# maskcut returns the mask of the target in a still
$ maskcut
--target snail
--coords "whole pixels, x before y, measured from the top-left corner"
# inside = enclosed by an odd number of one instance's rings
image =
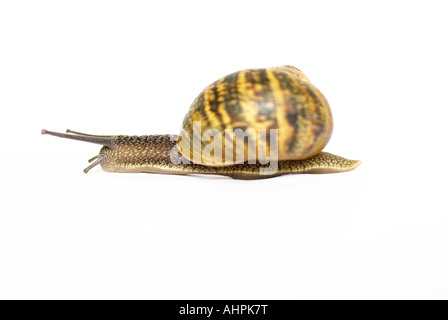
[[[103,170],[110,172],[144,172],[149,173],[222,175],[237,179],[258,179],[296,173],[329,173],[351,171],[362,162],[357,160],[350,160],[322,151],[328,142],[332,133],[333,125],[332,114],[327,101],[323,95],[298,68],[290,66],[282,66],[263,69],[249,69],[236,72],[219,79],[204,89],[194,101],[184,119],[180,135],[147,135],[143,136],[105,135],[91,135],[69,130],[65,133],[42,130],[43,134],[104,145],[98,155],[88,161],[92,163],[84,170],[85,174],[92,168],[100,164]]]

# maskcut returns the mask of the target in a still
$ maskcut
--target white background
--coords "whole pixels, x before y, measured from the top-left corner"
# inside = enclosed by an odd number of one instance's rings
[[[448,298],[447,136],[448,9],[444,1],[187,1],[2,1],[0,5],[0,96],[1,120],[0,283],[0,298],[273,299],[354,299]],[[95,134],[150,134],[177,133],[189,105],[204,87],[220,77],[240,69],[288,64],[299,67],[327,97],[334,115],[334,135],[325,150],[364,162],[354,172],[323,175],[294,175],[258,181],[147,174],[110,174],[97,167],[85,176],[86,160],[98,153],[99,146],[40,135],[40,129],[63,131],[67,128]]]

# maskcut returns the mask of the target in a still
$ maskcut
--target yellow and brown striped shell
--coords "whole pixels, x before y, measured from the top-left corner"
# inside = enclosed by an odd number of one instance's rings
[[[300,70],[291,66],[283,66],[264,69],[251,69],[239,71],[226,76],[216,81],[203,90],[194,101],[184,119],[180,138],[177,145],[182,155],[191,161],[214,166],[231,165],[239,162],[235,153],[236,140],[241,139],[244,146],[244,161],[261,160],[259,156],[260,152],[250,153],[249,151],[255,142],[257,149],[262,148],[269,154],[271,147],[269,133],[271,129],[278,129],[278,160],[299,160],[308,158],[317,154],[324,148],[331,136],[333,124],[331,111],[325,98]],[[231,140],[226,144],[222,143],[222,152],[202,152],[210,143],[207,135],[208,129],[215,129],[219,131],[221,141]],[[266,143],[256,134],[249,134],[246,138],[233,135],[225,135],[226,129],[240,129],[245,132],[256,132],[260,129],[266,129],[267,135]],[[193,125],[196,121],[200,121],[200,129],[193,130]],[[225,158],[226,153],[234,153],[230,158]],[[185,139],[185,134],[189,135],[190,139]],[[199,140],[200,146],[194,146]],[[255,154],[256,158],[250,157]]]

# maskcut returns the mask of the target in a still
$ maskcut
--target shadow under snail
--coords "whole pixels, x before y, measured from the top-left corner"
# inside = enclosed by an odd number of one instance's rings
[[[237,179],[258,179],[296,173],[329,173],[351,171],[362,162],[357,160],[350,160],[322,151],[329,140],[333,129],[332,115],[328,103],[322,94],[299,69],[291,66],[282,66],[264,69],[249,69],[233,73],[216,81],[204,89],[194,101],[184,119],[180,136],[166,135],[124,136],[91,135],[68,130],[66,134],[43,130],[41,134],[45,134],[104,145],[99,154],[88,162],[94,162],[84,170],[85,173],[98,164],[107,172],[139,172],[173,174],[199,174],[228,176]]]

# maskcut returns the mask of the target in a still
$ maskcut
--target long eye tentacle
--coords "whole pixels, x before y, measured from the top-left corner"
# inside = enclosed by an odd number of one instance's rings
[[[82,136],[97,137],[106,137],[110,138],[114,136],[112,135],[95,135],[83,133],[75,131],[68,129],[67,128],[66,133],[69,133]]]
[[[113,136],[99,136],[83,134],[79,134],[79,133],[68,130],[66,131],[71,132],[74,134],[69,134],[50,131],[44,129],[40,132],[44,135],[46,134],[58,137],[63,138],[81,141],[97,144],[113,148],[115,146],[112,139]]]

